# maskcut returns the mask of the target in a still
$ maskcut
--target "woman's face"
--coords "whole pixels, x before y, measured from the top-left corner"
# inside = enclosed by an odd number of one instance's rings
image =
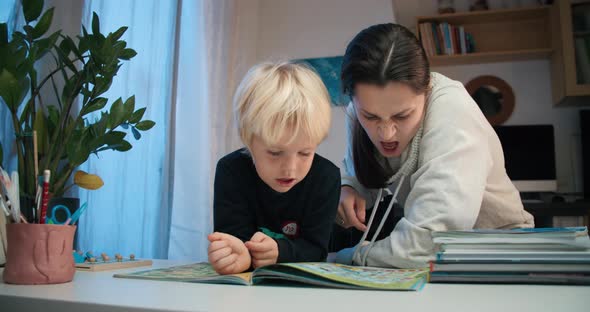
[[[368,135],[370,139],[384,157],[396,157],[401,155],[418,130],[424,114],[425,100],[425,94],[417,94],[407,84],[391,82],[383,87],[377,85],[360,83],[355,86],[355,95],[353,99],[356,115],[361,125]]]

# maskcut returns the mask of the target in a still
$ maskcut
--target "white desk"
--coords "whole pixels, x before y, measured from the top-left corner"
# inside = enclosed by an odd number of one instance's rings
[[[24,286],[0,284],[0,311],[58,311],[62,312],[127,311],[225,311],[255,312],[270,311],[276,312],[347,311],[363,312],[374,311],[438,311],[500,312],[507,311],[530,312],[553,311],[590,311],[590,286],[499,285],[445,284],[428,284],[419,292],[341,290],[321,288],[217,285],[153,281],[112,278],[113,271],[95,273],[89,272],[77,272],[72,283],[58,285]],[[177,265],[185,263],[166,261],[155,261],[154,267]],[[115,272],[143,270],[148,268],[135,268]]]

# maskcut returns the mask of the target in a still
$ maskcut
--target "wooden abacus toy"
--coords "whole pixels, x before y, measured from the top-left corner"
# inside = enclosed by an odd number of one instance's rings
[[[86,271],[99,271],[112,270],[136,267],[148,266],[152,266],[152,260],[144,260],[136,259],[134,254],[130,254],[127,258],[118,253],[111,257],[105,253],[101,253],[100,257],[95,257],[91,252],[83,253],[79,251],[74,253],[75,265],[77,270]]]

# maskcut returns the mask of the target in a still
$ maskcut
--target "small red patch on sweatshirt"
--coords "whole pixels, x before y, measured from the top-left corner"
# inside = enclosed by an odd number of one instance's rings
[[[284,235],[292,239],[296,238],[299,236],[300,232],[300,227],[298,223],[294,221],[286,221],[282,223],[281,229]]]

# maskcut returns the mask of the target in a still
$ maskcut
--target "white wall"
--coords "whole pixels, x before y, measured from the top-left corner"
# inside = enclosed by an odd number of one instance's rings
[[[388,0],[272,0],[259,0],[258,25],[257,57],[258,61],[273,59],[293,59],[322,57],[342,55],[348,42],[361,30],[371,25],[379,23],[393,22],[392,2]],[[345,146],[344,121],[344,107],[334,107],[332,125],[329,136],[318,148],[318,153],[340,166],[343,158]]]

